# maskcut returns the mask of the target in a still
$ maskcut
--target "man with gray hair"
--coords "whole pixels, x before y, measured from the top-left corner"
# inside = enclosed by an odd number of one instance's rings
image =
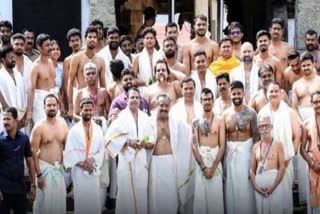
[[[168,114],[171,106],[171,99],[169,95],[165,93],[161,93],[156,97],[157,103],[156,113],[152,117],[152,122],[156,135],[155,145],[152,154],[150,170],[149,203],[151,213],[177,213],[183,209],[182,205],[186,203],[191,196],[186,190],[190,185],[183,185],[189,178],[189,174],[193,167],[190,163],[192,157],[191,148],[191,133],[188,125],[180,120],[175,119]],[[164,187],[166,187],[166,191],[162,191]]]

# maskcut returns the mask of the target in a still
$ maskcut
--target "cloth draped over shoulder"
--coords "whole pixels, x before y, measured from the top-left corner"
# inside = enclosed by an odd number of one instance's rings
[[[152,59],[150,59],[149,55],[145,47],[140,54],[138,62],[139,68],[138,77],[139,79],[145,81],[147,84],[150,80],[154,81],[154,67],[156,63],[158,60],[163,58],[161,53],[155,49],[154,49],[152,57]]]
[[[216,82],[215,75],[214,75],[208,70],[207,69],[205,76],[205,86],[203,87],[209,88],[212,92],[214,96],[214,98],[217,97],[217,86]],[[192,71],[191,74],[191,78],[195,81],[196,85],[195,90],[195,96],[194,96],[196,101],[200,102],[200,97],[202,88],[201,84],[197,71]]]

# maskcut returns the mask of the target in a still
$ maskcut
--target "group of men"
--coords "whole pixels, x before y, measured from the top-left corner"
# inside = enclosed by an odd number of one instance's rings
[[[68,31],[67,37],[72,54],[63,60],[63,86],[58,90],[55,81],[55,69],[50,56],[51,48],[51,36],[40,33],[36,38],[37,51],[32,49],[34,34],[30,29],[13,35],[11,22],[0,21],[0,101],[3,111],[3,130],[0,135],[0,211],[8,214],[12,208],[17,213],[26,213],[26,191],[24,175],[29,175],[31,196],[34,213],[66,213],[67,188],[72,183],[75,213],[102,213],[107,196],[116,200],[115,213],[293,213],[292,185],[298,180],[300,204],[307,203],[309,211],[320,212],[320,187],[318,181],[320,174],[319,131],[320,114],[319,55],[316,31],[306,31],[305,40],[307,51],[300,55],[292,46],[282,40],[285,25],[281,19],[273,18],[269,31],[261,30],[256,34],[257,50],[248,41],[242,44],[243,30],[239,22],[232,22],[228,29],[228,36],[216,43],[206,36],[208,22],[206,16],[198,15],[194,20],[195,38],[181,47],[178,39],[179,25],[169,22],[165,28],[166,35],[160,51],[156,46],[156,30],[146,24],[141,32],[144,47],[133,52],[133,42],[129,35],[122,35],[117,27],[109,27],[104,40],[102,21],[94,20],[85,32],[85,44],[82,48],[81,32],[75,28]],[[25,164],[29,172],[24,172]]]

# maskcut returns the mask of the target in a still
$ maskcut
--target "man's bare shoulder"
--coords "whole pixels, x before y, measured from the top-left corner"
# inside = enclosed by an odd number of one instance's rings
[[[283,144],[279,141],[275,139],[274,138],[273,143],[275,148],[279,151],[283,150]]]
[[[289,76],[292,72],[292,70],[290,66],[286,67],[283,73],[284,75],[284,77],[289,77]]]
[[[252,116],[253,116],[257,115],[256,111],[251,107],[248,105],[246,105],[246,109],[247,113],[251,115]]]
[[[98,88],[98,93],[104,95],[106,95],[108,91],[107,90],[106,88]]]
[[[68,56],[64,59],[64,63],[70,63],[72,58],[73,56],[74,58],[74,54],[72,54]]]

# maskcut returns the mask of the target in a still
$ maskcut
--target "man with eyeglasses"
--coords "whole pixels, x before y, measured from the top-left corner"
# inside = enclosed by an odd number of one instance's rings
[[[311,205],[312,213],[320,213],[320,193],[319,195],[320,184],[318,181],[320,177],[320,146],[319,142],[320,138],[320,131],[319,127],[320,119],[320,91],[316,89],[311,95],[311,100],[312,106],[314,110],[313,116],[306,120],[303,124],[302,145],[301,143],[300,151],[302,156],[308,164],[310,169],[309,173],[310,191],[307,203]]]
[[[243,29],[242,25],[238,22],[235,21],[235,22],[230,23],[229,27],[228,28],[228,36],[233,42],[233,56],[238,57],[236,58],[241,59],[240,57],[241,55],[241,51],[240,51],[242,43],[241,42],[241,41],[243,37]]]
[[[272,129],[272,126],[270,117],[262,115],[258,117],[258,124],[259,132],[261,136],[261,141],[254,145],[251,157],[250,179],[255,190],[255,197],[256,201],[257,213],[272,213],[275,211],[279,213],[284,213],[283,204],[283,186],[281,182],[283,178],[285,170],[284,151],[283,145],[277,140],[273,138],[271,133]]]
[[[272,67],[268,64],[265,64],[260,67],[258,71],[258,75],[260,79],[260,83],[262,87],[257,93],[252,96],[248,104],[251,107],[256,110],[258,114],[261,108],[262,108],[268,103],[267,92],[268,85],[273,81],[274,81],[274,76]],[[291,106],[291,102],[288,96],[285,91],[281,88],[281,96],[280,94],[281,99],[285,102],[290,106]]]
[[[284,22],[282,19],[278,18],[273,18],[270,26],[269,31],[271,35],[271,42],[269,48],[269,52],[280,60],[282,64],[283,69],[287,67],[288,63],[288,51],[293,50],[293,46],[286,42],[282,41],[283,36],[284,32]]]

